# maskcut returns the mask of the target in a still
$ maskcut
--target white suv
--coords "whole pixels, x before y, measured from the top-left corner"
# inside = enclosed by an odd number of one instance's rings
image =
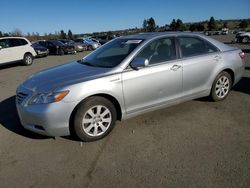
[[[16,62],[20,61],[25,65],[30,65],[33,63],[33,59],[36,55],[36,53],[32,46],[31,45],[30,41],[25,38],[21,37],[3,37],[5,38],[0,38],[0,65],[2,64]]]

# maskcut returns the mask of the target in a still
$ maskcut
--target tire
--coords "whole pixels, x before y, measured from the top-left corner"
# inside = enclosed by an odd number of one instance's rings
[[[90,44],[90,46],[88,46],[88,50],[91,51],[93,50],[93,48]]]
[[[98,97],[91,97],[81,103],[76,112],[74,119],[74,130],[77,136],[82,140],[87,142],[90,141],[94,141],[102,138],[109,134],[115,125],[116,120],[117,118],[117,114],[116,109],[112,102],[107,99],[106,98],[97,96]]]
[[[247,43],[249,42],[249,37],[243,37],[242,39],[242,43],[246,44]]]
[[[64,55],[65,54],[63,49],[59,49],[59,55]]]
[[[32,54],[28,53],[26,53],[23,58],[23,59],[22,63],[26,66],[28,66],[32,65],[33,61],[33,57]]]
[[[217,76],[213,83],[210,96],[213,101],[220,101],[224,100],[227,96],[232,86],[232,79],[229,73],[224,71]]]

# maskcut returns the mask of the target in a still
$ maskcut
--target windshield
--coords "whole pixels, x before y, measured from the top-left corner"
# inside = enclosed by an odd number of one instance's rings
[[[143,40],[131,39],[115,39],[104,46],[98,49],[82,60],[81,63],[90,66],[102,67],[111,68],[116,66],[121,63],[121,61],[127,57],[142,41]]]
[[[63,46],[64,44],[60,41],[49,41],[52,43],[57,46]]]
[[[94,42],[90,39],[89,38],[85,39],[86,42],[90,43]]]

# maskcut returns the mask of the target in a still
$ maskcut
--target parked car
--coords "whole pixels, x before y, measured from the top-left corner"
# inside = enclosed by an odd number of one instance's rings
[[[101,44],[99,40],[94,38],[87,38],[96,43],[98,43],[99,46],[101,46]]]
[[[42,46],[38,43],[32,43],[31,47],[32,46],[33,47],[37,54],[36,57],[45,57],[49,55],[49,49],[46,48]]]
[[[72,130],[84,141],[93,141],[104,137],[112,130],[117,120],[122,120],[150,111],[200,97],[210,96],[214,101],[220,101],[226,98],[232,86],[240,80],[244,71],[244,54],[240,49],[232,47],[200,34],[175,32],[173,33],[148,33],[122,37],[113,40],[86,56],[81,60],[52,68],[33,75],[25,81],[17,88],[16,105],[22,125],[27,129],[40,134],[52,136],[61,136],[70,135]]]
[[[61,55],[67,54],[71,54],[76,53],[75,48],[74,50],[74,46],[70,45],[66,45],[61,42],[57,40],[49,40],[47,41],[43,40],[39,40],[41,41],[37,41],[35,42],[49,49],[50,54]]]
[[[116,38],[115,34],[114,36],[101,36],[97,37],[99,38],[99,43],[102,45],[110,41],[110,40],[114,40],[112,39]]]
[[[35,51],[31,46],[31,44],[29,40],[25,38],[21,37],[2,37],[4,38],[0,38],[0,65],[3,64],[19,62],[22,62],[22,64],[27,65],[31,65],[33,62],[34,56],[36,56],[36,52]]]
[[[79,39],[76,39],[73,41],[77,42],[87,45],[87,49],[91,51],[92,50],[94,50],[100,47],[100,44],[97,43],[92,41],[93,40],[91,40],[87,38],[83,38]]]
[[[228,35],[229,31],[229,29],[227,28],[222,28],[221,33],[223,35]]]
[[[238,32],[235,37],[235,41],[239,43],[250,43],[250,32]]]
[[[77,42],[76,42],[72,40],[62,39],[58,40],[66,45],[69,45],[74,46],[75,50],[75,51],[80,52],[85,51],[83,50],[87,50],[87,45]]]

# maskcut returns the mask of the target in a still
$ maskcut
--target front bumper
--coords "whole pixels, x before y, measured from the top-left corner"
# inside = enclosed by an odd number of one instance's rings
[[[26,92],[27,95],[24,100],[20,102],[20,93],[26,93],[23,91],[17,90],[16,105],[18,113],[21,123],[22,124],[24,128],[36,133],[49,136],[65,136],[70,135],[69,124],[71,114],[76,104],[72,103],[66,103],[61,101],[53,103],[46,104],[30,105],[26,104],[32,95],[28,94],[28,92]]]
[[[45,50],[47,51],[36,51],[38,57],[39,56],[45,56],[49,55],[49,50]]]
[[[73,48],[66,48],[65,47],[64,52],[68,54],[72,54],[76,53],[76,50]]]

